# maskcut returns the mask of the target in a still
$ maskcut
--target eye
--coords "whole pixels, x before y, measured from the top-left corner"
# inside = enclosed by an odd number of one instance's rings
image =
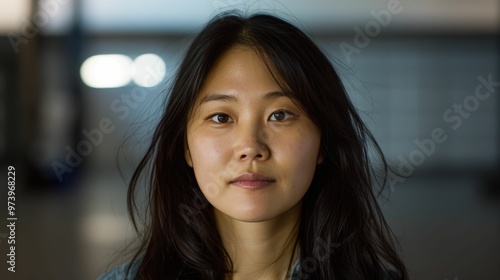
[[[281,110],[282,111],[277,111],[272,113],[269,119],[269,120],[274,121],[282,122],[294,116],[293,115],[293,114],[287,111]]]
[[[233,120],[229,115],[222,113],[218,113],[211,116],[210,115],[210,120],[216,123],[218,123],[222,124],[232,122]]]

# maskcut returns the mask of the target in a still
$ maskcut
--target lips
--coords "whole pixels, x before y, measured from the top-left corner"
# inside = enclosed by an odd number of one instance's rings
[[[258,173],[246,173],[237,177],[230,181],[230,184],[240,187],[248,189],[258,189],[267,187],[273,184],[277,180],[274,180],[274,179]]]

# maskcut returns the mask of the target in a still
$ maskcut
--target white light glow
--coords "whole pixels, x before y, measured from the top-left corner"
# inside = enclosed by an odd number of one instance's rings
[[[87,86],[95,88],[113,88],[125,86],[131,82],[133,71],[133,62],[128,56],[116,54],[111,54],[107,55],[96,55],[88,58],[82,65],[80,69],[80,74],[83,81]]]
[[[137,57],[134,61],[134,72],[133,79],[136,84],[143,87],[152,87],[157,85],[164,79],[166,71],[166,67],[165,63],[162,58],[155,54],[144,54]]]
[[[10,32],[28,32],[32,30],[27,31],[22,29],[23,24],[26,26],[33,26],[28,22],[30,16],[31,2],[33,1],[23,0],[18,0],[14,1],[10,0],[0,0],[0,35],[8,34]]]

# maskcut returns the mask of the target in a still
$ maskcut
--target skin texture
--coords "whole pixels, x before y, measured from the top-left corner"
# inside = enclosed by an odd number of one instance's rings
[[[225,247],[234,263],[235,273],[233,279],[267,279],[276,279],[285,277],[287,264],[296,253],[290,248],[296,237],[295,227],[300,218],[301,200],[308,189],[313,178],[316,166],[321,163],[320,144],[321,135],[319,129],[309,118],[305,112],[284,95],[261,58],[251,48],[235,47],[224,54],[209,75],[196,101],[188,122],[185,155],[186,161],[193,169],[201,191],[214,208],[217,224]],[[266,176],[270,180],[259,188],[249,188],[232,182],[236,177],[247,173],[256,173]]]

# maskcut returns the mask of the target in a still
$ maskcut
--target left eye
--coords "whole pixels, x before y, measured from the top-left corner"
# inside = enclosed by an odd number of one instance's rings
[[[277,111],[273,113],[272,113],[270,117],[269,116],[269,120],[274,121],[276,121],[281,122],[286,120],[293,116],[290,112],[284,111]]]
[[[210,119],[214,122],[219,124],[223,124],[228,123],[233,121],[233,119],[228,115],[223,113],[219,113],[211,116]]]

